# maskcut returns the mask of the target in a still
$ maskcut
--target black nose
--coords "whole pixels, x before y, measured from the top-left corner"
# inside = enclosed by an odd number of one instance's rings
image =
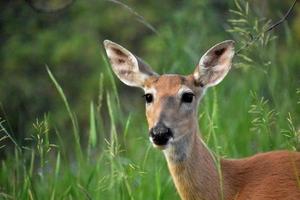
[[[173,134],[170,128],[166,127],[164,124],[160,123],[154,127],[150,129],[150,137],[151,137],[154,144],[159,145],[166,145],[170,138],[173,137]]]

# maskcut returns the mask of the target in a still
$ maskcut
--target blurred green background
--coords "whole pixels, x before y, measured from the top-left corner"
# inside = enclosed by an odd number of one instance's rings
[[[243,1],[195,0],[181,1],[177,0],[151,1],[128,0],[124,1],[103,1],[31,0],[23,1],[1,1],[0,26],[0,109],[1,157],[0,198],[8,199],[178,199],[161,152],[152,149],[148,141],[146,121],[144,115],[144,104],[141,91],[123,85],[112,73],[106,59],[102,43],[103,39],[109,39],[122,45],[146,61],[159,73],[174,73],[187,74],[191,73],[204,52],[214,44],[227,39],[235,39],[237,50],[258,34],[262,33],[268,26],[281,18],[291,5],[292,1],[273,1],[261,0]],[[235,58],[232,70],[221,84],[208,92],[200,107],[199,120],[204,139],[216,154],[227,157],[239,157],[251,155],[257,152],[278,149],[298,150],[299,146],[300,112],[300,8],[298,3],[286,22],[277,27],[271,32],[260,35],[260,39],[240,52]],[[60,86],[64,92],[59,92]]]

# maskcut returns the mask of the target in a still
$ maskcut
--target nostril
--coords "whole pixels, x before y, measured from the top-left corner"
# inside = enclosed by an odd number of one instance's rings
[[[169,130],[168,128],[168,135],[171,137],[173,137],[173,133],[170,128]]]
[[[150,130],[150,135],[152,139],[153,142],[157,145],[166,145],[171,137],[173,137],[173,133],[172,133],[171,129],[161,124],[159,124],[151,129]]]

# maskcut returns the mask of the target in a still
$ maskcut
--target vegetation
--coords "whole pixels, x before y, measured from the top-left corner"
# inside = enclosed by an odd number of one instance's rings
[[[110,0],[90,3],[83,1],[75,1],[65,9],[51,13],[44,13],[35,11],[23,1],[1,2],[1,8],[9,5],[10,9],[2,9],[0,26],[2,44],[0,48],[0,153],[1,157],[0,178],[0,199],[179,199],[168,171],[165,160],[161,152],[152,148],[148,140],[146,123],[143,106],[142,91],[131,89],[119,82],[111,71],[102,47],[102,41],[107,38],[120,43],[150,63],[157,72],[190,74],[204,51],[216,43],[226,39],[234,39],[239,50],[247,41],[261,33],[272,23],[268,19],[278,20],[293,2],[287,2],[249,1],[238,0],[226,3],[218,3],[210,0],[181,2],[168,0],[159,2],[151,1],[142,2],[135,0],[122,2]],[[298,5],[291,17],[272,32],[265,33],[254,43],[240,51],[236,57],[231,72],[220,85],[208,91],[200,106],[199,115],[200,128],[204,139],[216,155],[237,158],[252,155],[259,152],[280,149],[299,150],[300,106],[300,45],[299,30],[300,9]]]

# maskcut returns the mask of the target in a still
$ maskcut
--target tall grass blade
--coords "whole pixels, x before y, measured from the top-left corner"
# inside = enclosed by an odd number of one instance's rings
[[[76,145],[75,143],[77,153],[75,154],[78,156],[78,160],[79,162],[82,160],[83,156],[81,148],[80,139],[79,133],[78,124],[76,117],[73,112],[72,112],[66,97],[63,91],[63,90],[59,84],[56,80],[54,76],[47,65],[46,64],[46,69],[50,78],[54,84],[59,94],[62,99],[66,109],[70,118],[72,123],[73,133],[75,141]]]
[[[112,70],[111,69],[110,65],[107,59],[104,54],[102,54],[103,60],[104,60],[107,71],[108,76],[112,86],[114,97],[116,98],[118,109],[121,110],[120,102],[119,97],[119,96],[115,80],[113,74]]]
[[[92,101],[90,104],[90,121],[89,138],[89,144],[91,147],[95,147],[97,143],[97,137],[96,124],[95,113],[94,104]]]
[[[18,150],[21,151],[21,149],[19,145],[18,145],[16,141],[7,130],[4,126],[3,124],[4,122],[5,121],[0,118],[0,133],[3,132],[5,136],[7,136],[13,143]]]

